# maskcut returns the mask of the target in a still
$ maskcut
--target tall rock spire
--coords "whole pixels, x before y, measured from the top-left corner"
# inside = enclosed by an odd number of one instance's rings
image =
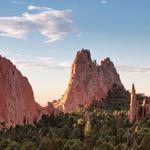
[[[146,99],[144,99],[142,105],[142,112],[141,117],[144,118],[146,117],[147,109]]]
[[[129,117],[128,115],[129,120],[131,123],[137,119],[138,115],[138,102],[136,98],[136,92],[134,84],[132,84],[131,95],[130,106],[129,115],[128,113]]]
[[[132,84],[132,94],[136,96],[135,94],[136,94],[135,86],[136,85]]]
[[[144,99],[142,105],[142,107],[145,107],[146,103],[146,99]]]
[[[70,112],[74,110],[77,106],[82,105],[86,106],[85,105],[89,104],[93,101],[99,101],[105,98],[112,89],[120,89],[116,91],[118,92],[125,91],[123,84],[122,84],[119,76],[114,65],[109,58],[104,59],[100,64],[97,64],[95,60],[94,62],[91,57],[90,51],[85,49],[80,50],[82,51],[78,51],[74,61],[72,65],[71,72],[71,76],[69,84],[67,89],[65,93],[60,100],[54,103],[53,103],[55,107],[60,109],[65,112]]]

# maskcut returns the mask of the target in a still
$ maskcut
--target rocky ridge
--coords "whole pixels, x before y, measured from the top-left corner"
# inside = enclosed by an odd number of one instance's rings
[[[124,91],[125,90],[123,84],[122,84],[119,76],[114,65],[109,58],[104,59],[100,64],[97,64],[95,60],[94,62],[91,58],[91,55],[89,50],[82,49],[81,51],[78,51],[74,61],[72,65],[70,81],[67,89],[65,93],[60,100],[54,102],[53,104],[56,108],[61,110],[64,112],[70,112],[74,110],[78,105],[87,105],[93,101],[97,101],[102,100],[106,97],[111,90],[118,89],[116,90],[119,94],[120,91]]]
[[[35,102],[32,88],[27,78],[22,75],[20,71],[16,68],[16,66],[12,64],[12,62],[4,57],[0,56],[0,123],[4,125],[2,126],[9,127],[18,124],[22,125],[23,124],[32,124],[33,122],[38,120],[40,116],[44,113],[47,113],[39,104]],[[48,111],[50,111],[49,108]],[[47,107],[50,108],[52,107]]]

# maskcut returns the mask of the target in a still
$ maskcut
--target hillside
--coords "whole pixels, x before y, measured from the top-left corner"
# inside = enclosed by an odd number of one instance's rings
[[[105,102],[107,103],[96,102],[91,103],[87,108],[78,107],[75,112],[68,114],[60,114],[56,116],[53,115],[49,116],[44,115],[40,121],[31,126],[32,125],[19,126],[18,124],[15,128],[5,129],[0,130],[0,149],[3,150],[13,149],[18,150],[80,150],[126,150],[130,149],[137,150],[149,150],[150,129],[149,128],[150,124],[150,120],[143,120],[130,124],[127,118],[127,114],[129,103],[122,98],[114,98],[115,103],[108,104],[109,98]],[[125,109],[118,110],[123,107]],[[120,103],[124,101],[127,104],[123,103]]]

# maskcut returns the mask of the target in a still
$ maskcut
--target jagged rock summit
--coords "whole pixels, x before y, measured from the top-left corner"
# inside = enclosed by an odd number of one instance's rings
[[[64,112],[68,112],[72,111],[79,105],[86,105],[92,102],[92,101],[96,101],[104,99],[107,96],[109,91],[116,89],[118,89],[117,91],[121,90],[125,90],[123,85],[121,82],[119,75],[116,70],[114,66],[114,65],[109,58],[104,59],[100,64],[97,64],[95,60],[94,62],[91,58],[91,55],[89,50],[82,49],[81,51],[78,51],[74,61],[72,65],[71,72],[71,76],[68,88],[65,93],[60,100],[56,101],[53,103],[55,107],[56,108],[61,110]]]
[[[35,102],[33,93],[32,88],[29,83],[27,78],[23,76],[19,70],[17,70],[16,66],[12,64],[9,60],[1,56],[0,57],[0,121],[1,123],[5,123],[5,127],[8,127],[13,126],[17,124],[31,124],[40,116],[40,112],[42,112],[42,107]]]

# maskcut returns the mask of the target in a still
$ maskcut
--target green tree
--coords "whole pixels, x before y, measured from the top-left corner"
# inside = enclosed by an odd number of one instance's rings
[[[62,140],[60,139],[52,139],[54,138],[51,139],[47,137],[44,137],[44,139],[43,137],[39,146],[38,150],[61,150],[61,149],[63,146]]]
[[[105,143],[103,143],[100,145],[94,148],[93,150],[114,150],[114,148],[112,144],[104,142]]]
[[[20,149],[20,145],[16,142],[15,141],[11,141],[5,149],[6,150],[19,150]]]
[[[149,150],[150,148],[150,130],[144,137],[141,143],[140,148],[142,150]]]
[[[65,144],[64,148],[62,149],[65,150],[84,150],[83,144],[82,141],[81,141],[78,139],[69,139]]]
[[[6,148],[9,144],[10,142],[11,144],[11,139],[6,137],[5,138],[3,137],[0,141],[0,150],[6,149]]]
[[[92,126],[90,121],[87,121],[86,125],[85,126],[84,132],[85,136],[90,136],[92,131]]]
[[[21,146],[20,150],[36,150],[37,148],[35,144],[33,142],[29,141],[25,141]]]

